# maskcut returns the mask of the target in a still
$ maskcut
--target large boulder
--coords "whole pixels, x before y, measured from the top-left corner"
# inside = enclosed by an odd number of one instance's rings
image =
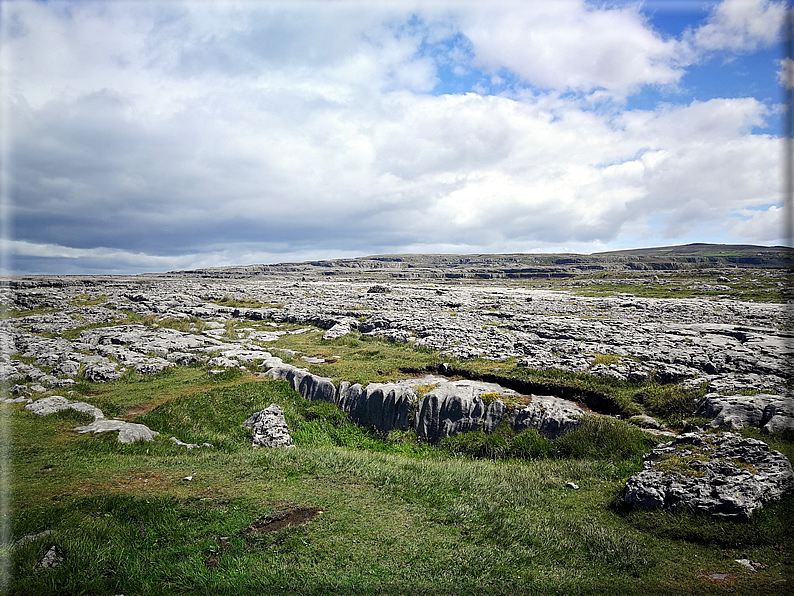
[[[418,397],[416,392],[410,385],[391,383],[385,384],[371,383],[364,388],[359,384],[351,385],[348,381],[340,384],[338,405],[340,409],[347,413],[351,421],[360,426],[367,427],[373,427],[380,431],[385,432],[393,430],[407,430],[409,426],[409,416],[411,407],[416,401]]]
[[[708,434],[688,433],[658,447],[644,456],[643,470],[629,479],[625,487],[624,498],[629,505],[641,509],[663,508],[668,509],[682,508],[719,517],[747,520],[754,511],[794,489],[794,474],[788,458],[779,452],[770,450],[766,443],[752,438],[743,438],[738,434],[726,432],[721,434]]]
[[[582,419],[586,414],[584,410],[572,402],[552,396],[537,396],[533,395],[529,404],[524,408],[512,410],[510,416],[511,426],[517,433],[531,427],[547,437],[553,439],[576,429],[581,423]]]
[[[263,446],[270,447],[282,447],[293,448],[294,446],[284,415],[282,408],[276,404],[272,404],[264,409],[251,415],[243,424],[252,428],[252,445],[255,447]]]
[[[790,398],[779,395],[767,394],[760,394],[748,396],[742,395],[725,396],[718,393],[710,393],[705,396],[699,405],[695,415],[713,419],[710,425],[715,428],[722,426],[737,430],[747,425],[758,428],[765,433],[794,430],[794,404]]]
[[[310,401],[322,401],[330,403],[335,403],[336,393],[336,388],[331,379],[312,374],[307,370],[284,364],[279,366],[275,366],[264,374],[275,379],[285,379],[290,382],[292,388],[299,392],[304,398]]]
[[[108,362],[99,362],[88,364],[85,369],[84,374],[85,379],[89,381],[102,383],[116,381],[122,376],[122,372],[118,371],[115,363],[107,361]]]

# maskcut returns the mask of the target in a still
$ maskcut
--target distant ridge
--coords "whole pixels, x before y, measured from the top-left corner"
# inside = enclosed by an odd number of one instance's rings
[[[594,253],[592,255],[610,255],[623,254],[627,255],[642,254],[668,254],[672,253],[677,254],[729,253],[742,252],[767,252],[771,251],[784,253],[793,250],[784,246],[770,246],[739,244],[721,244],[699,243],[689,243],[691,244],[629,249],[624,249]]]
[[[483,279],[557,277],[570,277],[602,271],[655,271],[698,270],[732,268],[789,269],[794,263],[794,250],[781,246],[770,246],[694,243],[684,245],[618,250],[589,254],[553,253],[471,254],[387,254],[362,257],[287,263],[218,267],[154,274],[168,276],[188,275],[212,278],[227,278],[278,275],[299,275],[307,278],[316,277],[324,278],[341,276],[356,277],[364,275],[374,278],[479,278]]]

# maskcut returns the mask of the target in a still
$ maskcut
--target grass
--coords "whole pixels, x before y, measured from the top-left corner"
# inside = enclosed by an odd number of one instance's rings
[[[792,497],[772,506],[742,525],[680,513],[622,511],[619,505],[624,479],[639,466],[638,455],[654,441],[623,422],[582,425],[581,429],[551,443],[531,430],[514,435],[504,426],[491,436],[463,435],[459,443],[480,441],[487,451],[479,454],[419,444],[411,431],[380,435],[352,424],[329,404],[306,402],[283,381],[263,380],[236,369],[210,376],[202,367],[182,367],[149,377],[135,376],[106,385],[80,384],[77,389],[87,400],[111,412],[141,411],[135,419],[163,433],[151,443],[120,445],[113,435],[78,435],[70,430],[88,419],[72,410],[39,419],[17,405],[2,406],[11,420],[13,538],[50,529],[55,533],[14,551],[9,594],[340,594],[499,594],[610,593],[633,594],[720,593],[724,587],[703,580],[702,572],[729,570],[735,574],[729,586],[737,592],[777,593],[776,580],[792,576],[792,554],[783,529],[791,527]],[[277,402],[284,410],[297,449],[290,450],[251,449],[249,431],[239,425],[252,412]],[[245,532],[253,520],[294,506],[318,508],[324,512],[307,523],[259,536]],[[336,340],[334,349],[376,350],[395,366],[407,357],[399,348]],[[66,557],[61,568],[35,571],[35,564],[52,544]],[[756,573],[745,572],[725,556],[725,548],[768,565]],[[215,447],[189,451],[167,440],[172,434],[186,442],[211,442]],[[791,437],[775,436],[771,442],[791,450]],[[362,370],[369,371],[373,362],[362,356]],[[565,489],[567,481],[580,485],[580,490]]]
[[[390,342],[382,339],[365,336],[356,331],[335,340],[320,341],[322,330],[293,335],[289,334],[281,336],[278,341],[264,346],[265,350],[272,347],[299,351],[305,355],[323,358],[328,362],[321,364],[308,364],[299,357],[293,360],[285,356],[284,360],[309,369],[313,373],[332,378],[336,381],[346,380],[352,383],[387,382],[407,377],[401,369],[439,366],[443,362],[438,355],[428,350],[417,349],[410,345]]]

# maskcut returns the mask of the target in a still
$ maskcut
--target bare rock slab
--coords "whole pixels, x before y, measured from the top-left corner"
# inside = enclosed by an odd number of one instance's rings
[[[71,409],[91,415],[95,420],[104,419],[104,414],[100,409],[90,404],[83,402],[73,402],[62,396],[56,396],[47,397],[41,398],[25,406],[25,409],[39,416],[45,416],[62,410]]]
[[[89,432],[98,433],[113,431],[119,431],[118,440],[121,443],[130,444],[139,441],[153,441],[154,437],[159,436],[159,432],[153,431],[143,424],[131,423],[119,420],[115,420],[99,419],[88,425],[75,428],[81,434]]]
[[[758,428],[764,433],[787,431],[794,431],[794,403],[790,397],[770,394],[760,394],[748,396],[742,395],[734,395],[726,396],[715,392],[705,395],[695,415],[714,419],[711,423],[711,427],[725,426],[737,431],[747,425]]]
[[[727,432],[720,434],[685,434],[672,441],[659,446],[644,456],[643,470],[629,479],[624,492],[624,501],[637,509],[667,509],[684,508],[722,518],[744,520],[766,503],[778,499],[794,489],[794,474],[788,458],[780,452],[772,450],[762,441]]]

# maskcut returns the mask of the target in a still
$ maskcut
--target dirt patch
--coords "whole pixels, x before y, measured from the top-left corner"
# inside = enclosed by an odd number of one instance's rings
[[[275,532],[287,527],[302,525],[310,521],[315,517],[324,512],[320,509],[315,507],[292,507],[287,509],[275,512],[260,518],[252,522],[243,532],[250,535],[260,535]]]
[[[162,402],[150,402],[150,403],[133,406],[125,411],[122,416],[124,418],[134,418],[141,415],[145,414],[151,411]]]

